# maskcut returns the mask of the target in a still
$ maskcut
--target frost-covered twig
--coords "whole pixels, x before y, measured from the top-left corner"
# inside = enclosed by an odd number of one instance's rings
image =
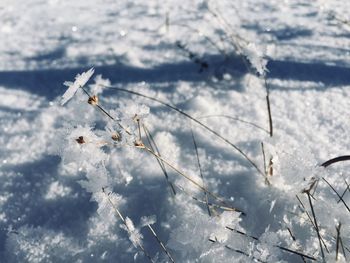
[[[340,236],[341,222],[339,222],[339,223],[336,227],[337,236],[336,241],[336,261],[338,261],[338,257],[340,244],[340,238],[341,240]]]
[[[187,47],[179,41],[178,41],[175,43],[178,48],[184,52],[185,52],[189,59],[195,63],[196,64],[200,66],[199,73],[201,73],[209,67],[209,65],[206,61],[201,58],[196,54],[193,52]]]
[[[268,263],[266,262],[254,257],[243,251],[238,249],[236,249],[228,245],[224,245],[225,248],[232,251],[245,256],[249,258],[251,258],[259,262],[264,263]],[[217,243],[216,237],[215,239],[211,238],[210,238],[207,240],[213,243]]]
[[[266,77],[267,67],[267,61],[261,49],[257,47],[254,43],[250,43],[250,42],[234,32],[227,20],[217,12],[210,7],[208,2],[206,7],[210,14],[212,14],[217,20],[221,26],[224,32],[228,35],[231,40],[230,42],[236,51],[241,57],[248,71],[250,71],[250,68],[247,63],[246,59],[249,60],[250,64],[263,79],[266,92],[266,100],[267,108],[269,123],[269,133],[271,138],[273,135],[273,125],[271,108],[270,99],[270,92]]]
[[[225,200],[217,195],[208,190],[203,186],[177,168],[162,157],[156,153],[154,152],[149,148],[145,146],[142,147],[147,150],[150,153],[159,159],[165,164],[168,166],[180,175],[187,179],[189,181],[200,189],[204,191],[215,199],[227,206],[228,206]],[[240,213],[245,214],[242,210],[235,208],[232,207],[233,210]]]
[[[303,209],[303,210],[306,214],[314,229],[316,230],[316,228],[315,224],[310,215],[305,206],[297,194],[296,196],[297,200],[298,200],[301,205],[301,206]],[[324,246],[327,248],[325,242],[321,236],[321,240]]]
[[[61,101],[61,105],[63,105],[67,102],[75,95],[79,88],[83,88],[83,87],[88,81],[94,73],[94,68],[91,68],[91,69],[81,74],[77,74],[74,82],[70,82],[68,81],[64,82],[64,85],[68,87],[68,88],[63,95]]]
[[[171,262],[175,263],[175,261],[170,253],[163,243],[159,238],[158,236],[151,225],[149,224],[147,224],[148,229],[149,229],[152,234],[156,239],[159,244],[170,260]]]
[[[310,194],[307,190],[306,195],[307,195],[310,206],[312,213],[314,221],[314,223],[318,238],[319,242],[319,244],[321,252],[322,259],[324,263],[326,262],[325,257],[324,250],[323,252],[323,247],[321,239],[321,236],[319,228],[317,221],[316,215],[314,209],[310,195]]]
[[[129,218],[124,218],[117,206],[113,202],[109,196],[110,193],[106,193],[105,189],[103,188],[102,187],[102,191],[105,195],[108,201],[111,205],[113,209],[116,213],[123,223],[130,236],[130,239],[132,242],[136,247],[138,246],[146,256],[152,263],[155,263],[151,256],[150,255],[145,249],[141,242],[140,242],[139,238],[133,238],[133,236],[134,228],[132,223]]]
[[[182,172],[177,168],[169,162],[167,161],[157,153],[155,152],[150,148],[145,146],[142,141],[141,135],[141,131],[139,118],[136,114],[133,118],[137,123],[138,129],[138,136],[139,136],[138,140],[133,143],[135,147],[140,149],[144,149],[148,152],[167,165],[179,174],[210,195],[214,198],[226,205],[227,205],[226,202],[215,194],[207,190],[206,188],[195,181],[187,175]],[[103,110],[101,111],[106,114],[110,119],[117,122],[121,128],[126,129],[105,110],[104,110],[102,106],[99,105],[97,100],[95,98],[94,103],[89,103],[95,106],[101,106],[98,108]],[[179,109],[168,104],[165,105],[168,105],[179,112],[190,118],[205,127],[208,127],[203,124],[189,115],[180,110]],[[87,91],[82,87],[83,90],[90,100],[92,97],[89,93],[88,91]],[[234,210],[243,214],[245,214],[243,212],[237,209],[233,208]],[[127,91],[128,91],[133,94],[137,94],[134,92],[130,92],[132,91],[122,89],[122,90]],[[149,98],[151,98],[145,95],[143,95]],[[152,98],[154,100],[158,99]],[[214,130],[213,132],[217,134]],[[114,87],[109,87],[112,88]]]
[[[268,186],[269,185],[271,184],[268,178],[269,172],[268,174],[268,170],[266,164],[266,158],[265,154],[264,145],[262,141],[261,143],[262,152],[263,158],[264,169],[265,175],[265,182]],[[269,163],[269,167],[270,169],[270,165]],[[270,161],[271,163],[271,158]]]
[[[350,212],[350,208],[349,207],[344,200],[330,183],[324,178],[322,178],[327,184],[334,192],[338,197],[344,205],[348,211],[349,212]]]
[[[264,174],[256,164],[237,146],[222,136],[217,132],[195,118],[188,114],[182,110],[168,103],[162,101],[156,98],[137,92],[113,86],[105,86],[105,88],[107,88],[119,91],[125,92],[139,96],[155,101],[165,106],[174,110],[193,121],[204,128],[205,129],[209,131],[213,134],[218,137],[232,147],[242,155],[257,171],[259,173],[264,176]],[[98,104],[96,104],[100,110],[110,118],[110,119],[115,120],[103,107]],[[126,129],[118,122],[117,122],[120,127],[124,129],[127,133],[131,133]],[[89,98],[90,100],[91,96],[83,87],[83,90]]]
[[[287,252],[303,257],[308,258],[308,259],[316,261],[317,259],[311,256],[305,254],[301,252],[284,247],[279,245],[275,245],[275,247],[276,247]],[[259,238],[256,237],[243,232],[232,228],[227,226],[226,225],[226,229],[227,229],[231,231],[242,235],[252,239],[256,241],[259,241]]]
[[[124,92],[142,97],[154,101],[163,105],[171,109],[176,111],[182,115],[196,123],[216,136],[232,147],[238,152],[254,167],[257,172],[264,176],[264,174],[258,166],[249,158],[247,154],[243,152],[240,148],[233,143],[205,124],[201,122],[187,113],[180,109],[170,104],[158,99],[138,92],[122,88],[120,88],[116,86],[109,86],[105,87],[108,88],[119,91]]]
[[[94,106],[95,106],[104,114],[109,118],[114,121],[115,121],[115,118],[110,115],[98,102],[99,102],[98,97],[94,95],[91,95],[83,86],[82,88],[83,92],[88,96],[88,103]]]
[[[264,76],[264,83],[266,91],[266,99],[267,107],[269,122],[269,132],[271,138],[273,135],[273,125],[271,109],[270,100],[270,92],[268,84],[266,78],[266,76]]]
[[[192,195],[188,192],[181,186],[177,184],[174,184],[175,188],[176,187],[185,194],[194,200],[198,202],[206,205],[206,200],[203,200]],[[221,209],[225,211],[236,211],[235,209],[230,207],[213,203],[209,202],[208,203],[208,204],[210,207],[217,208]]]
[[[161,156],[159,149],[153,138],[153,137],[145,125],[143,123],[142,127],[143,125],[144,132],[149,145],[153,152],[155,152],[159,155]],[[168,184],[168,185],[172,191],[173,194],[176,195],[176,193],[175,189],[173,185],[169,180],[169,177],[166,168],[164,164],[159,158],[155,157],[165,177]]]
[[[205,188],[205,184],[203,175],[200,161],[199,157],[197,144],[195,139],[192,127],[191,128],[191,133],[194,146],[196,155],[197,161],[198,166],[200,175],[202,180],[203,185]],[[207,207],[208,215],[211,216],[210,208],[208,202],[208,196],[207,192],[204,192],[205,196],[205,200]]]
[[[176,191],[175,190],[174,185],[178,188],[183,192],[190,196],[193,199],[199,202],[204,203],[207,205],[209,216],[210,214],[210,210],[209,206],[220,208],[224,210],[232,211],[236,211],[236,209],[227,206],[223,206],[211,203],[208,202],[208,195],[207,191],[204,191],[206,197],[205,200],[202,200],[189,194],[181,187],[177,185],[170,182],[169,179],[164,163],[161,159],[157,158],[158,157],[154,155],[158,162],[164,174],[169,185],[173,191],[174,195],[176,195]],[[161,156],[158,148],[153,138],[153,137],[145,125],[143,123],[143,128],[147,139],[152,151],[160,156]],[[198,157],[198,151],[197,153],[197,159]],[[203,176],[201,174],[202,178],[203,180]]]
[[[217,114],[219,115],[208,115],[197,117],[197,119],[201,119],[217,117],[225,118],[240,122],[250,125],[265,132],[269,134],[269,131],[262,127],[252,122],[244,120],[240,118],[227,115]]]
[[[349,190],[350,192],[350,186],[348,182],[347,182],[345,178],[343,178],[346,185],[346,188],[343,192],[341,196],[343,199],[345,195]],[[340,199],[337,201],[338,204],[341,200]]]
[[[110,119],[117,122],[117,123],[126,133],[130,134],[130,132],[121,125],[119,121],[118,121],[107,112],[99,103],[98,97],[95,95],[91,95],[84,87],[84,86],[94,73],[94,69],[92,67],[90,70],[81,74],[79,74],[74,78],[76,79],[74,83],[70,82],[65,82],[65,85],[69,87],[68,88],[62,97],[62,100],[61,105],[63,105],[74,96],[78,89],[81,88],[83,92],[87,95],[88,99],[88,103],[92,105],[93,106],[95,106],[104,114]]]

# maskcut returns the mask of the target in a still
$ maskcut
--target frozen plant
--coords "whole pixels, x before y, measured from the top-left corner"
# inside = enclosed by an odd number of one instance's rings
[[[102,121],[103,125],[96,128],[93,122],[89,122],[89,126],[75,125],[73,119],[58,133],[57,140],[64,141],[64,144],[57,143],[57,153],[61,155],[64,164],[70,165],[74,163],[78,171],[83,171],[85,174],[85,180],[80,181],[81,186],[91,193],[91,199],[98,203],[98,207],[97,211],[103,219],[109,222],[113,222],[113,216],[117,216],[122,222],[121,226],[128,234],[130,240],[134,247],[140,249],[150,261],[154,261],[151,256],[146,250],[142,242],[143,236],[140,231],[142,229],[135,227],[130,217],[123,215],[119,207],[124,197],[112,192],[116,181],[120,181],[110,175],[106,168],[109,158],[109,153],[118,147],[125,147],[133,149],[136,151],[144,151],[157,159],[159,164],[166,165],[176,172],[195,187],[209,195],[217,201],[223,204],[223,199],[208,190],[200,183],[183,172],[161,156],[159,152],[154,149],[155,143],[149,131],[146,127],[144,121],[150,111],[147,106],[134,104],[115,110],[106,110],[101,104],[99,99],[96,94],[101,92],[101,86],[105,87],[106,81],[99,86],[98,82],[103,79],[99,77],[95,85],[90,86],[91,92],[84,86],[93,74],[93,69],[76,76],[75,82],[67,83],[68,89],[62,98],[63,103],[68,102],[80,88],[87,97],[87,103],[96,108],[107,118]],[[154,217],[141,217],[141,227],[145,227],[155,238],[160,247],[171,262],[175,262],[172,256],[151,225],[156,221]],[[144,144],[144,137],[146,137],[149,145]],[[231,208],[232,211],[226,213],[232,213],[235,209]]]
[[[266,74],[267,70],[266,66],[267,64],[267,60],[264,56],[264,54],[262,50],[255,44],[253,43],[249,43],[248,45],[244,45],[243,48],[243,54],[247,57],[251,64],[258,73],[262,76],[264,76]]]

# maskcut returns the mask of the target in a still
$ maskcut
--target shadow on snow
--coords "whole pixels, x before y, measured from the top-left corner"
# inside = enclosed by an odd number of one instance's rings
[[[206,81],[213,76],[220,79],[224,73],[231,73],[232,77],[241,76],[248,72],[241,58],[237,57],[232,57],[223,61],[222,56],[214,55],[202,58],[209,64],[209,68],[200,73],[200,66],[190,61],[185,61],[174,63],[163,64],[153,68],[141,68],[120,64],[99,66],[95,67],[97,74],[102,74],[103,77],[110,79],[112,83],[136,83],[140,82],[153,83],[163,83],[179,81],[188,81],[193,82]],[[4,71],[0,72],[0,85],[11,88],[25,89],[38,95],[44,96],[50,100],[64,93],[65,88],[62,83],[67,80],[73,80],[75,75],[87,69],[88,68],[69,68],[67,69],[50,69],[26,71]],[[350,79],[349,68],[335,65],[328,65],[320,63],[308,63],[289,61],[271,60],[268,64],[268,78],[277,78],[283,80],[292,80],[320,82],[327,86],[345,85],[350,83]]]

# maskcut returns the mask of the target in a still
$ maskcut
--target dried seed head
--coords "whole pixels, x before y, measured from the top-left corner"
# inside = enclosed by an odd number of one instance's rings
[[[76,139],[76,142],[79,144],[84,144],[85,142],[84,138],[85,137],[81,136],[80,137]]]
[[[140,121],[140,116],[136,114],[135,114],[132,119],[133,121],[138,122]]]
[[[268,176],[273,176],[273,160],[271,156],[268,167]]]
[[[94,95],[90,97],[89,96],[88,103],[94,106],[98,104],[98,97],[96,95]]]
[[[137,148],[145,148],[145,146],[142,141],[138,140],[137,139],[134,143],[134,146]]]
[[[111,137],[112,139],[112,140],[120,142],[122,138],[121,134],[118,132],[114,132],[116,133],[113,133]]]

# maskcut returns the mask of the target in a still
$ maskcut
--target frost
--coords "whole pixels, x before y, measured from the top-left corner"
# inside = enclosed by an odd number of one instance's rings
[[[90,85],[92,93],[92,94],[97,95],[101,93],[102,93],[104,88],[110,86],[111,84],[110,80],[108,79],[104,79],[100,73],[98,76],[97,74],[95,78],[94,79],[95,83],[91,85]]]
[[[105,188],[113,186],[113,182],[106,169],[102,165],[94,169],[89,170],[86,174],[86,176],[87,180],[83,181],[80,181],[80,184],[89,192],[93,193],[98,192]]]
[[[64,136],[63,141],[58,147],[61,154],[62,159],[65,164],[68,164],[72,162],[77,163],[79,167],[84,167],[85,169],[89,169],[107,160],[108,156],[103,151],[101,148],[106,143],[98,137],[93,131],[92,133],[92,128],[87,126],[78,126],[74,128],[68,127],[66,131],[61,135]]]
[[[50,185],[47,193],[45,196],[45,198],[49,200],[53,200],[57,198],[66,196],[71,193],[72,189],[64,186],[57,181],[55,181]]]
[[[63,105],[73,97],[79,88],[83,87],[88,81],[94,73],[94,68],[91,68],[91,69],[81,74],[77,74],[74,82],[70,82],[68,81],[64,82],[64,85],[68,87],[68,88],[61,98],[61,105]]]
[[[256,70],[259,74],[263,76],[266,72],[267,71],[266,64],[267,66],[267,61],[264,57],[264,53],[258,46],[253,43],[249,43],[248,45],[244,46],[243,50],[243,54],[247,57],[251,64]]]
[[[142,235],[137,228],[136,229],[132,221],[129,217],[126,217],[125,220],[125,225],[122,225],[121,227],[128,232],[130,241],[131,241],[136,248],[142,245],[142,240],[143,236]]]
[[[239,222],[240,222],[239,213],[225,212],[211,218],[206,213],[193,206],[182,206],[181,212],[182,214],[176,219],[179,220],[178,227],[174,228],[171,233],[171,237],[169,243],[169,247],[177,251],[182,256],[179,260],[182,262],[194,262],[197,258],[202,258],[201,262],[232,262],[232,257],[227,254],[229,250],[225,249],[225,245],[241,246],[244,242],[239,237],[232,243],[232,232],[225,227],[229,227],[235,229],[240,229]]]
[[[144,119],[148,116],[150,112],[150,108],[147,106],[143,104],[139,104],[131,103],[125,107],[123,112],[124,116],[124,118],[129,119],[137,120]]]
[[[301,257],[279,249],[278,245],[315,257],[317,262],[322,262],[318,237],[313,225],[313,215],[305,190],[312,188],[314,213],[325,245],[326,262],[336,262],[337,226],[345,248],[349,245],[349,213],[346,207],[350,202],[348,170],[350,166],[346,161],[327,168],[318,167],[326,159],[348,153],[350,123],[348,119],[349,77],[344,73],[348,67],[348,26],[341,20],[349,20],[349,2],[336,0],[309,1],[306,5],[302,0],[268,1],[257,0],[237,1],[188,1],[185,5],[178,1],[105,1],[106,5],[94,5],[92,1],[65,1],[49,0],[51,8],[46,8],[43,0],[35,0],[29,9],[23,0],[5,1],[11,3],[0,8],[1,31],[8,32],[1,45],[0,100],[0,219],[2,228],[14,227],[7,236],[2,235],[0,262],[118,262],[147,261],[139,245],[143,241],[145,250],[157,262],[167,262],[166,254],[145,226],[159,222],[155,229],[159,238],[178,262],[259,262],[302,261]],[[106,86],[138,92],[174,105],[239,147],[261,171],[265,170],[260,142],[265,144],[265,166],[274,172],[268,177],[271,185],[267,186],[262,176],[236,151],[199,125],[159,103]],[[275,72],[269,76],[273,122],[276,132],[272,139],[256,126],[266,129],[268,125],[263,76],[268,73],[264,45],[269,50]],[[165,163],[159,162],[143,148],[134,146],[137,140],[150,148],[142,125],[148,128]],[[183,172],[219,198],[209,195],[210,216],[207,211],[206,194],[173,168]],[[107,73],[103,78],[91,69],[76,76],[66,77],[73,70],[94,63],[98,65],[96,71]],[[237,52],[256,74],[243,73],[233,57]],[[71,79],[66,85],[63,97],[54,98],[56,85],[62,78]],[[191,125],[196,139],[203,180],[200,176],[198,164],[190,131]],[[88,104],[85,90],[99,98],[99,104],[94,107]],[[170,44],[180,39],[189,52],[178,50]],[[209,68],[205,73],[197,73],[197,65],[207,61]],[[338,262],[347,262],[348,255],[339,248]],[[177,192],[174,197],[168,189],[165,173]],[[244,211],[245,216],[229,211],[228,205]],[[159,27],[166,28],[166,36],[159,34]],[[111,120],[102,112],[101,107],[116,120]],[[61,162],[46,153],[60,155]],[[328,6],[320,13],[319,2]],[[34,19],[39,13],[44,19]],[[121,223],[127,232],[120,230]],[[322,179],[327,179],[333,189]]]
[[[156,222],[156,216],[154,215],[150,216],[145,216],[141,217],[141,220],[140,225],[143,227],[149,225],[155,224]]]
[[[133,145],[134,142],[137,136],[135,134],[137,129],[136,128],[132,121],[129,121],[130,126],[120,124],[118,121],[109,121],[105,127],[105,129],[101,134],[102,138],[107,142],[112,145],[116,146],[121,147],[128,145]],[[132,133],[130,132],[133,131]]]
[[[266,232],[259,238],[259,242],[256,246],[256,250],[253,253],[254,258],[258,259],[264,262],[275,262],[279,261],[279,258],[281,254],[280,250],[275,246],[278,245],[279,239],[277,234],[272,232]]]
[[[122,199],[123,198],[119,195],[114,193],[108,192],[108,189],[105,189],[105,193],[101,190],[97,192],[94,192],[91,198],[92,200],[97,202],[98,203],[98,207],[97,212],[101,219],[105,222],[113,222],[116,220],[117,216],[113,207],[111,203],[115,206],[117,206],[121,203]]]
[[[269,211],[271,213],[276,203],[276,200],[273,200],[271,203],[271,205]]]
[[[79,246],[73,242],[70,238],[59,232],[55,232],[49,229],[40,227],[36,228],[28,227],[24,226],[15,231],[10,232],[6,244],[7,249],[11,252],[9,262],[29,262],[33,263],[52,262],[66,262],[73,258],[80,250]]]

